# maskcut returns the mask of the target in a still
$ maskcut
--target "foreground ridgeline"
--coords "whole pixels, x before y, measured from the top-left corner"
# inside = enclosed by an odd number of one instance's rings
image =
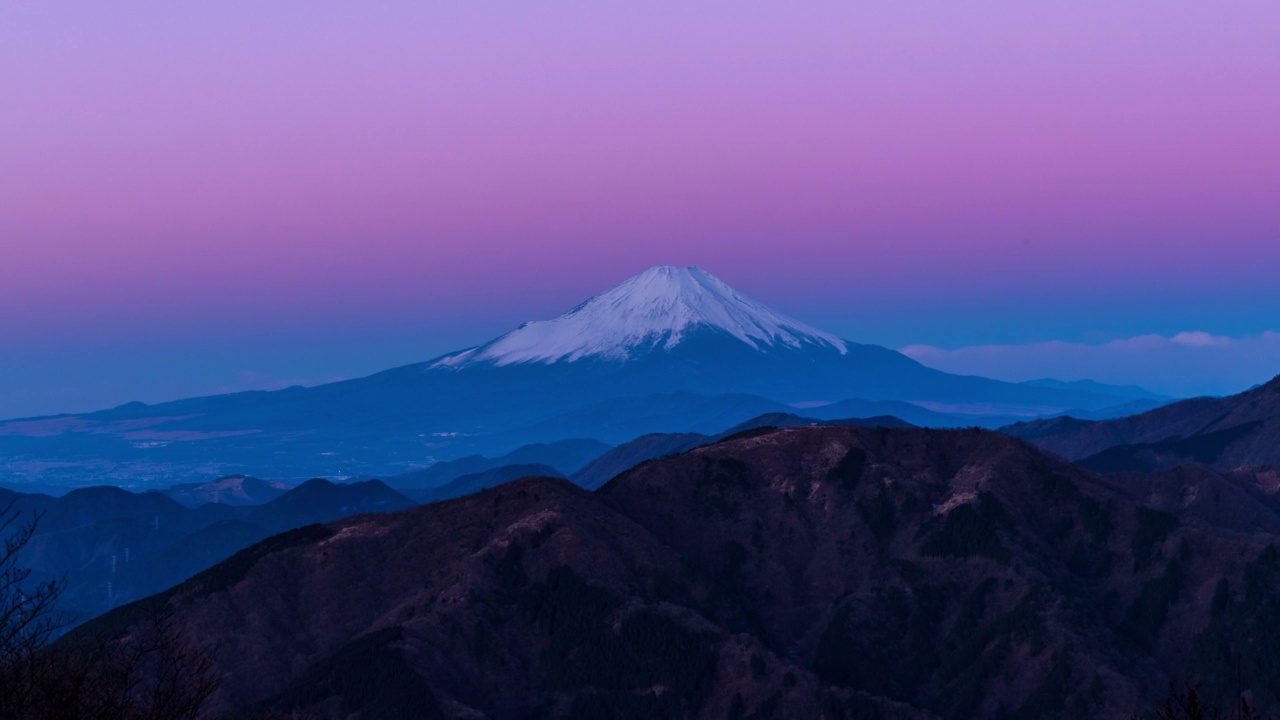
[[[208,706],[212,714],[259,712],[298,718],[1120,718],[1158,706],[1171,682],[1197,681],[1199,700],[1234,711],[1239,686],[1262,712],[1274,715],[1280,704],[1280,556],[1270,535],[1245,533],[1241,517],[1274,529],[1280,517],[1262,494],[1229,493],[1229,479],[1207,471],[1190,479],[1196,494],[1166,476],[1153,483],[1185,500],[1154,509],[1109,478],[1085,472],[1006,436],[985,432],[807,426],[782,430],[760,429],[630,469],[592,493],[559,479],[525,479],[455,500],[302,528],[264,541],[160,595],[113,611],[74,632],[71,637],[129,637],[135,625],[157,615],[198,631],[193,651],[208,654],[221,681]]]

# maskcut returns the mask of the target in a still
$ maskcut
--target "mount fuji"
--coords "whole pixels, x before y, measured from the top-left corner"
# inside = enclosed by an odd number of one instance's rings
[[[502,366],[531,362],[549,363],[593,359],[624,361],[634,360],[654,351],[670,351],[702,334],[710,333],[737,340],[756,351],[797,350],[835,350],[844,355],[848,350],[844,341],[785,316],[741,294],[714,276],[697,267],[654,267],[585,302],[559,317],[545,322],[531,322],[480,347],[449,355],[433,363],[433,367],[460,367],[487,364]]]
[[[616,445],[648,432],[717,432],[758,415],[804,407],[805,416],[828,419],[892,414],[918,425],[991,425],[1073,411],[1103,418],[1115,406],[1134,413],[1132,397],[1072,388],[1010,383],[937,371],[888,348],[851,342],[798,321],[740,293],[706,271],[691,267],[655,267],[591,298],[552,320],[529,322],[485,344],[363,378],[312,387],[203,397],[152,405],[133,403],[96,413],[0,422],[0,463],[11,469],[10,482],[174,482],[240,473],[295,481],[315,476],[391,475],[473,453],[500,454],[526,444],[585,437]]]
[[[1127,401],[1105,393],[1007,383],[978,377],[954,375],[931,369],[900,353],[878,346],[854,343],[808,325],[748,297],[699,267],[653,267],[590,299],[552,320],[530,322],[485,344],[419,364],[382,373],[382,377],[448,377],[454,389],[503,387],[514,392],[507,399],[516,404],[551,391],[558,398],[589,402],[655,393],[690,392],[705,395],[740,394],[763,396],[782,403],[816,405],[854,398],[879,401],[902,401],[968,415],[1036,416],[1076,409],[1095,411]]]

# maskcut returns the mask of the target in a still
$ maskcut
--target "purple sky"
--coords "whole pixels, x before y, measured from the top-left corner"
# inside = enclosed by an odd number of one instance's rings
[[[550,316],[652,264],[697,264],[777,308],[853,340],[929,347],[935,364],[991,363],[989,375],[1056,374],[1118,379],[1164,367],[1130,369],[1106,344],[1137,336],[1203,332],[1231,339],[1252,364],[1210,365],[1192,382],[1174,357],[1150,384],[1181,392],[1226,391],[1264,379],[1266,332],[1280,329],[1280,49],[1280,6],[1274,0],[1086,2],[751,3],[259,2],[16,0],[0,4],[0,416],[86,409],[124,402],[354,376],[474,344],[528,319]],[[1105,350],[1054,356],[1051,340]],[[1020,349],[961,355],[936,350],[995,345]]]

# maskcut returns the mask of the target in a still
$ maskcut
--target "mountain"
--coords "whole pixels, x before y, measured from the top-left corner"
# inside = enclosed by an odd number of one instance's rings
[[[1273,467],[1243,468],[1228,472],[1220,472],[1203,465],[1190,464],[1154,473],[1116,473],[1104,479],[1115,491],[1143,505],[1177,515],[1187,520],[1211,525],[1226,530],[1250,533],[1264,533],[1274,536],[1280,535],[1280,469]]]
[[[590,490],[595,490],[619,474],[648,460],[684,452],[693,448],[714,441],[711,436],[699,433],[651,433],[615,447],[570,476],[573,483]]]
[[[121,634],[157,611],[201,632],[191,639],[209,652],[222,678],[213,713],[260,712],[298,717],[567,718],[1125,718],[1162,698],[1171,680],[1200,680],[1203,696],[1225,707],[1241,688],[1267,714],[1280,710],[1280,657],[1271,646],[1280,634],[1280,554],[1271,535],[1247,531],[1275,524],[1276,508],[1242,487],[1227,493],[1222,474],[1163,475],[1141,489],[1084,471],[1008,436],[991,432],[819,426],[753,433],[639,465],[591,494],[560,479],[526,479],[452,501],[299,529],[266,541],[168,591],[105,615],[76,632]],[[1163,498],[1158,508],[1135,496],[1152,492]]]
[[[1087,380],[1065,381],[1048,378],[1042,378],[1023,382],[1024,385],[1070,390],[1075,390],[1136,400],[1147,400],[1169,402],[1176,400],[1176,398],[1152,392],[1136,385],[1116,385]]]
[[[781,314],[741,294],[699,267],[654,267],[589,300],[550,322],[530,322],[484,345],[438,359],[431,367],[504,366],[531,363],[548,364],[589,360],[629,362],[659,352],[669,352],[708,333],[731,338],[756,351],[765,352],[814,350],[847,354],[846,342]]]
[[[235,505],[255,505],[262,504],[281,496],[291,489],[290,485],[277,481],[270,481],[242,475],[234,475],[203,483],[190,483],[174,485],[162,492],[166,495],[189,507],[196,507],[208,503]]]
[[[837,411],[844,417],[892,414],[915,424],[978,425],[996,418],[1031,418],[1072,410],[1099,411],[1133,399],[1085,390],[1009,383],[933,370],[891,349],[844,340],[782,315],[696,268],[655,267],[549,321],[528,323],[483,345],[366,377],[313,387],[193,398],[149,406],[137,402],[93,413],[0,422],[0,454],[10,482],[155,485],[240,474],[276,478],[293,485],[312,477],[340,478],[400,475],[433,463],[477,454],[492,457],[529,444],[586,437],[612,444],[650,432],[708,432],[764,413],[853,399],[917,405],[955,419],[934,423],[896,411]]]
[[[822,419],[834,419],[856,417],[892,416],[921,427],[951,428],[976,426],[994,428],[1017,421],[1016,417],[995,415],[973,415],[953,414],[935,411],[910,402],[900,401],[874,401],[858,399],[847,399],[831,403],[794,409],[809,416]]]
[[[415,506],[415,502],[379,480],[374,480],[345,484],[334,483],[324,479],[312,479],[278,498],[253,509],[248,516],[250,520],[271,527],[298,527],[362,513],[395,511]]]
[[[1004,406],[1023,413],[1040,411],[1057,402],[1060,410],[1075,406],[1073,398],[1095,409],[1129,399],[1078,391],[1022,385],[949,374],[930,369],[892,350],[845,341],[789,318],[745,296],[699,268],[656,267],[588,300],[555,320],[529,323],[489,343],[400,371],[450,371],[459,377],[477,378],[518,377],[538,378],[559,388],[567,371],[577,380],[594,380],[588,390],[613,397],[677,391],[705,394],[751,394],[786,403],[854,398]]]
[[[542,465],[557,469],[551,476],[559,476],[561,471],[571,473],[577,471],[593,459],[610,450],[612,446],[595,440],[583,439],[571,439],[548,443],[538,443],[522,446],[504,455],[492,458],[479,455],[473,455],[450,461],[439,462],[425,469],[389,478],[385,481],[392,487],[405,490],[440,487],[465,475],[480,473],[510,465]]]
[[[1123,418],[1101,421],[1087,421],[1071,418],[1057,418],[1014,424],[1001,430],[1100,472],[1129,472],[1171,468],[1184,463],[1205,463],[1221,470],[1280,464],[1280,380],[1279,376],[1269,382],[1240,394],[1223,398],[1195,398],[1169,404],[1150,411]]]
[[[481,472],[461,476],[441,486],[407,492],[416,501],[422,503],[452,499],[504,484],[524,477],[564,477],[557,469],[546,465],[534,464],[517,464],[494,467]]]
[[[800,416],[792,413],[768,413],[736,425],[721,433],[716,439],[723,439],[761,428],[772,428],[776,429],[814,425],[844,425],[858,427],[901,428],[910,428],[915,426],[898,418],[890,416],[879,416],[868,418],[848,418],[825,420]]]
[[[1144,413],[1168,405],[1170,401],[1147,399],[1135,399],[1120,404],[1094,410],[1078,408],[1072,409],[1058,414],[1058,416],[1074,417],[1079,419],[1098,420],[1109,420]]]
[[[845,425],[861,427],[911,427],[911,424],[891,416],[882,416],[862,419],[822,420],[785,413],[774,413],[763,414],[715,434],[689,433],[651,433],[622,444],[597,458],[569,478],[576,484],[590,490],[597,489],[619,474],[649,460],[681,453],[696,447],[757,430],[814,425]]]
[[[321,480],[295,488],[262,505],[210,503],[192,508],[159,491],[136,493],[113,487],[93,487],[74,490],[59,498],[0,490],[0,507],[15,512],[18,522],[36,521],[35,533],[22,554],[22,563],[33,570],[33,580],[65,580],[67,585],[58,607],[70,620],[79,621],[169,587],[267,537],[310,523],[332,520],[357,513],[404,509],[417,504],[377,481],[340,486]],[[219,487],[239,487],[235,483],[218,482]]]

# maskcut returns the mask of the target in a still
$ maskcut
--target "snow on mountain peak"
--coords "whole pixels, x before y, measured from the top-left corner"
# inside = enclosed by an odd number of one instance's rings
[[[592,298],[553,320],[531,322],[485,345],[443,358],[435,366],[458,366],[480,363],[503,365],[530,362],[550,363],[591,358],[626,360],[645,350],[674,348],[698,329],[726,333],[757,350],[773,347],[823,347],[846,353],[846,344],[838,338],[783,315],[743,295],[709,273],[697,267],[655,266]]]

